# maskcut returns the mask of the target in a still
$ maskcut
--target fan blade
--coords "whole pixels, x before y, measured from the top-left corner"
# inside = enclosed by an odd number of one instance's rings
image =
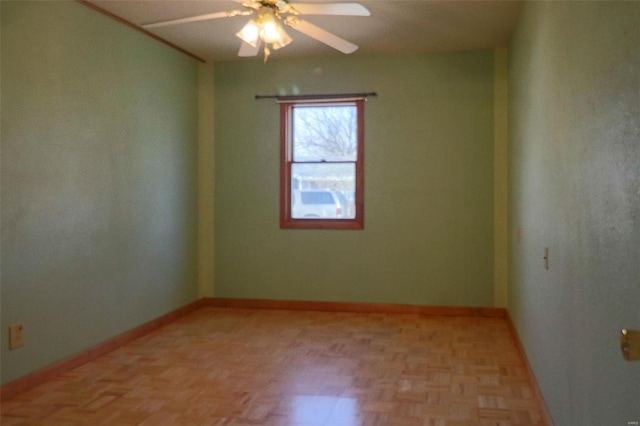
[[[290,5],[302,15],[333,15],[356,16],[371,16],[370,10],[358,3],[331,3],[327,4],[311,3],[294,3]]]
[[[146,29],[166,26],[187,23],[195,22],[199,21],[216,19],[226,17],[233,16],[232,13],[234,12],[216,12],[218,13],[205,14],[196,16],[177,19],[146,24],[143,24],[142,27]]]
[[[329,46],[343,53],[348,54],[352,53],[358,49],[358,46],[320,28],[304,20],[297,19],[292,22],[287,23],[290,27]]]
[[[250,57],[257,56],[259,52],[261,45],[261,40],[258,40],[258,42],[254,48],[251,44],[250,44],[243,41],[239,50],[238,55],[240,57]]]

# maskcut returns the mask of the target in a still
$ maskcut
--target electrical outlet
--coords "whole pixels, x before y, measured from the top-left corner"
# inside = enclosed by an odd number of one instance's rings
[[[12,350],[24,346],[24,323],[19,323],[9,326],[9,349]]]

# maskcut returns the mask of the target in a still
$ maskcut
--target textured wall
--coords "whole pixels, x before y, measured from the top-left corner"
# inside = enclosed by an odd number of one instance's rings
[[[430,305],[493,306],[493,50],[422,55],[361,56],[300,60],[278,60],[275,54],[266,65],[259,61],[216,63],[215,107],[216,115],[216,297],[426,304]],[[365,227],[363,231],[307,230],[279,230],[279,107],[273,100],[254,101],[254,94],[295,94],[346,93],[377,91],[379,96],[365,103]]]
[[[511,269],[510,310],[556,425],[625,425],[640,421],[640,363],[624,362],[617,339],[621,328],[640,328],[640,2],[530,2],[526,6],[510,46],[510,95],[511,161],[510,165]],[[549,270],[545,270],[543,260],[544,247],[550,248]]]
[[[2,105],[1,212],[2,380],[3,384],[64,358],[191,302],[196,296],[196,161],[198,129],[197,64],[191,59],[75,2],[2,1],[1,101]],[[25,323],[26,347],[7,351],[7,325],[18,322]]]

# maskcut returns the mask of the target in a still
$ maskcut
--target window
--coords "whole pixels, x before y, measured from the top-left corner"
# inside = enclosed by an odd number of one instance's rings
[[[281,209],[280,218],[281,228],[362,229],[364,216],[363,189],[364,174],[363,165],[363,99],[341,99],[334,97],[311,98],[281,99]]]

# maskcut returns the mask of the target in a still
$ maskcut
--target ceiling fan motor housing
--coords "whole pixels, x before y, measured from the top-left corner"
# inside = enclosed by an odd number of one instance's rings
[[[291,5],[288,0],[257,0],[243,3],[243,7],[244,6],[255,11],[259,11],[263,8],[268,8],[272,10],[274,14],[280,18],[280,14],[299,14]]]

